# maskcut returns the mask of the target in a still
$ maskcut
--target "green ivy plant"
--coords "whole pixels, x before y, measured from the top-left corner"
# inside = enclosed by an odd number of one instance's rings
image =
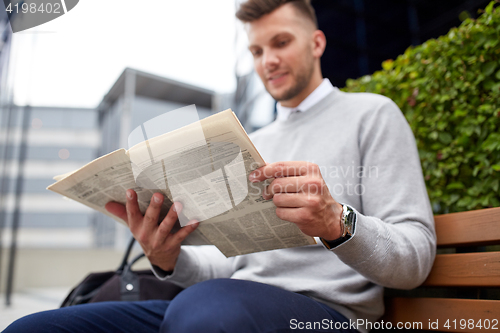
[[[401,109],[409,123],[416,138],[418,148],[429,196],[436,214],[500,206],[500,8],[494,0],[485,9],[481,16],[476,20],[468,18],[457,28],[452,28],[447,35],[427,41],[421,45],[409,48],[395,60],[388,60],[382,63],[382,70],[355,80],[349,79],[343,91],[356,92],[370,92],[384,95],[395,101]]]

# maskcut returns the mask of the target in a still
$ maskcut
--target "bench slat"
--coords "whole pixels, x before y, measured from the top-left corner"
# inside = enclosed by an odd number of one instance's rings
[[[430,274],[422,286],[438,286],[461,287],[500,287],[500,252],[482,252],[478,253],[448,254],[437,255]]]
[[[489,319],[490,329],[495,318],[497,323],[496,327],[500,329],[500,300],[480,300],[458,299],[428,298],[393,298],[386,300],[386,314],[382,320],[389,321],[395,325],[399,322],[408,323],[421,322],[423,330],[430,330],[429,323],[438,321],[438,327],[437,331],[452,332],[481,332],[490,330],[480,329],[476,326],[481,319],[481,325],[484,325],[486,319]],[[474,329],[461,329],[460,322],[461,319],[469,320],[470,319],[474,320]],[[450,327],[443,327],[448,319]],[[455,328],[452,320],[456,319],[456,326]]]
[[[483,209],[479,210],[439,215],[434,217],[436,226],[437,240],[438,246],[442,247],[465,246],[475,246],[492,244],[496,243],[500,243],[500,229],[498,226],[500,222],[500,207],[498,208]]]
[[[411,298],[395,297],[386,299],[386,313],[381,320],[393,322],[395,328],[398,322],[405,323],[421,323],[421,327],[412,327],[419,329],[446,332],[479,332],[500,329],[500,300],[459,299],[453,298]],[[500,252],[476,252],[472,253],[441,254],[437,255],[431,273],[422,286],[431,287],[500,287]],[[500,207],[488,209],[435,216],[437,240],[438,247],[481,246],[495,244],[500,244]],[[438,321],[438,327],[428,326]],[[471,320],[475,324],[470,328]],[[484,328],[486,324],[490,329]]]

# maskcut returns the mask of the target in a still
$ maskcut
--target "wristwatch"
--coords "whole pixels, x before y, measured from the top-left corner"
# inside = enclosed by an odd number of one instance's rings
[[[323,245],[326,249],[331,250],[344,243],[351,239],[355,234],[355,230],[357,218],[357,215],[355,210],[349,206],[344,204],[341,204],[343,208],[341,220],[342,233],[340,237],[334,240],[329,241],[322,238],[320,238]]]

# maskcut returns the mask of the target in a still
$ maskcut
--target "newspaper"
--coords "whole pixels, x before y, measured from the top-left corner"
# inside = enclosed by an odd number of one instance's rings
[[[247,180],[250,172],[266,164],[263,160],[232,111],[226,110],[182,128],[144,141],[127,150],[120,149],[99,158],[73,172],[54,177],[56,181],[48,189],[92,208],[126,225],[125,221],[107,212],[105,208],[106,203],[113,201],[126,204],[126,189],[134,189],[137,193],[139,206],[142,212],[146,211],[152,196],[156,192],[162,193],[165,197],[160,216],[161,221],[174,201],[181,201],[184,207],[173,233],[193,219],[201,221],[197,229],[184,240],[184,245],[202,245],[213,244],[227,257],[270,250],[316,244],[314,239],[303,234],[296,225],[278,218],[272,200],[264,200],[262,194],[264,189],[271,181],[252,183]]]

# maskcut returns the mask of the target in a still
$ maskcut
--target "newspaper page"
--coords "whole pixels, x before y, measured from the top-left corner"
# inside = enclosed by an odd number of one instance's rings
[[[182,202],[184,207],[182,214],[184,219],[180,216],[181,225],[186,225],[191,220],[201,221],[198,230],[227,257],[276,249],[316,244],[314,239],[303,234],[295,224],[279,219],[275,212],[276,207],[271,200],[264,200],[262,196],[263,190],[271,182],[251,183],[247,180],[250,172],[265,164],[236,117],[231,110],[226,110],[199,122],[144,142],[131,148],[128,152],[138,184],[147,179],[155,184],[157,190],[163,190],[171,200]]]
[[[133,189],[136,191],[141,212],[144,213],[149,205],[153,192],[146,188],[137,186],[135,182],[130,161],[125,149],[120,149],[94,160],[76,171],[53,177],[57,182],[47,187],[47,189],[60,194],[66,197],[81,203],[106,215],[123,224],[127,225],[125,221],[110,213],[105,209],[105,205],[109,202],[113,201],[126,204],[126,189]],[[211,244],[201,233],[196,230],[185,240],[184,244],[189,245],[206,245]],[[172,203],[166,198],[161,209],[160,220],[166,215]],[[181,228],[177,223],[176,229]]]

